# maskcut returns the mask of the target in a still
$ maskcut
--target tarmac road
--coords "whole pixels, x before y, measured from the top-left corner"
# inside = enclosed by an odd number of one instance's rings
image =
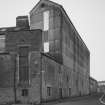
[[[105,105],[104,103],[100,102],[100,98],[102,98],[102,101],[104,97],[105,99],[105,95],[101,94],[96,94],[94,95],[88,96],[73,98],[69,99],[65,99],[61,101],[57,102],[51,102],[46,104],[46,103],[42,105]]]

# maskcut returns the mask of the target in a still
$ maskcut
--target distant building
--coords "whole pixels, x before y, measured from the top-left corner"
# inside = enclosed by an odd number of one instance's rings
[[[89,79],[90,90],[90,94],[97,93],[98,89],[98,84],[97,80],[96,80],[91,77]]]
[[[100,92],[105,93],[105,81],[98,81],[98,92]]]

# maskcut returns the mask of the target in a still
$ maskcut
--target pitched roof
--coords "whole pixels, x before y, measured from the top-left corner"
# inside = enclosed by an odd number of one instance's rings
[[[34,11],[37,10],[38,7],[42,4],[50,5],[55,6],[59,8],[63,7],[61,5],[56,3],[49,0],[40,0],[33,8],[33,9],[29,12],[32,13],[34,9]]]
[[[66,18],[73,28],[73,30],[77,33],[78,33],[78,37],[86,48],[87,48],[88,52],[90,53],[90,52],[86,45],[82,39],[78,32],[71,21],[65,10],[62,5],[59,4],[49,0],[40,0],[34,7],[30,12],[30,14],[38,9],[39,6],[41,6],[41,4],[45,4],[50,6],[54,6],[60,9],[63,14]]]

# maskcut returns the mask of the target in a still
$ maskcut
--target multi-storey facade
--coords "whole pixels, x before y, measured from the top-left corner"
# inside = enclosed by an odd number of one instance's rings
[[[37,74],[40,74],[40,70],[37,68],[40,68],[39,63],[40,65],[40,60],[38,57],[42,48],[42,31],[40,30],[22,30],[18,29],[18,31],[16,27],[12,28],[11,27],[11,32],[9,27],[9,29],[9,31],[5,31],[6,30],[8,30],[7,28],[4,28],[1,29],[0,41],[2,45],[1,49],[0,50],[0,76],[0,95],[1,95],[0,99],[0,103],[12,103],[16,102],[23,103],[27,103],[40,102],[40,76]],[[35,60],[38,60],[38,64],[34,64]],[[3,33],[3,29],[6,29],[4,30],[4,32]],[[39,66],[34,66],[37,65]]]
[[[69,18],[62,6],[53,2],[46,0],[41,0],[30,12],[30,29],[42,29],[43,31],[43,36],[42,34],[43,40],[43,46],[46,41],[49,45],[49,50],[48,54],[54,57],[57,61],[63,65],[61,68],[63,72],[62,71],[62,75],[64,73],[68,75],[70,81],[69,81],[68,85],[60,86],[58,87],[62,88],[63,93],[64,92],[66,87],[69,90],[71,90],[71,96],[75,95],[79,95],[88,94],[89,92],[89,83],[90,67],[89,62],[90,64],[90,54],[88,49],[83,41],[76,30]],[[65,92],[64,95],[65,93],[67,97],[67,95]]]
[[[53,2],[46,0],[41,0],[30,12],[30,18],[29,22],[27,16],[20,16],[16,18],[16,27],[1,28],[0,31],[0,68],[1,72],[0,75],[0,91],[1,95],[0,100],[1,103],[11,102],[14,103],[14,101],[20,103],[39,103],[43,101],[53,100],[63,98],[75,96],[85,95],[89,94],[89,83],[90,69],[89,65],[90,61],[90,54],[88,49],[76,30],[65,11],[62,6]],[[29,24],[30,21],[30,26]]]

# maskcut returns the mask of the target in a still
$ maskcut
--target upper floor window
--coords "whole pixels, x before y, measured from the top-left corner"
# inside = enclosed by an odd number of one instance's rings
[[[43,14],[43,27],[44,25],[43,29],[44,31],[48,31],[49,29],[49,11],[44,11]]]
[[[44,42],[44,53],[48,53],[49,51],[49,42]]]
[[[5,35],[0,35],[0,52],[5,50]]]

